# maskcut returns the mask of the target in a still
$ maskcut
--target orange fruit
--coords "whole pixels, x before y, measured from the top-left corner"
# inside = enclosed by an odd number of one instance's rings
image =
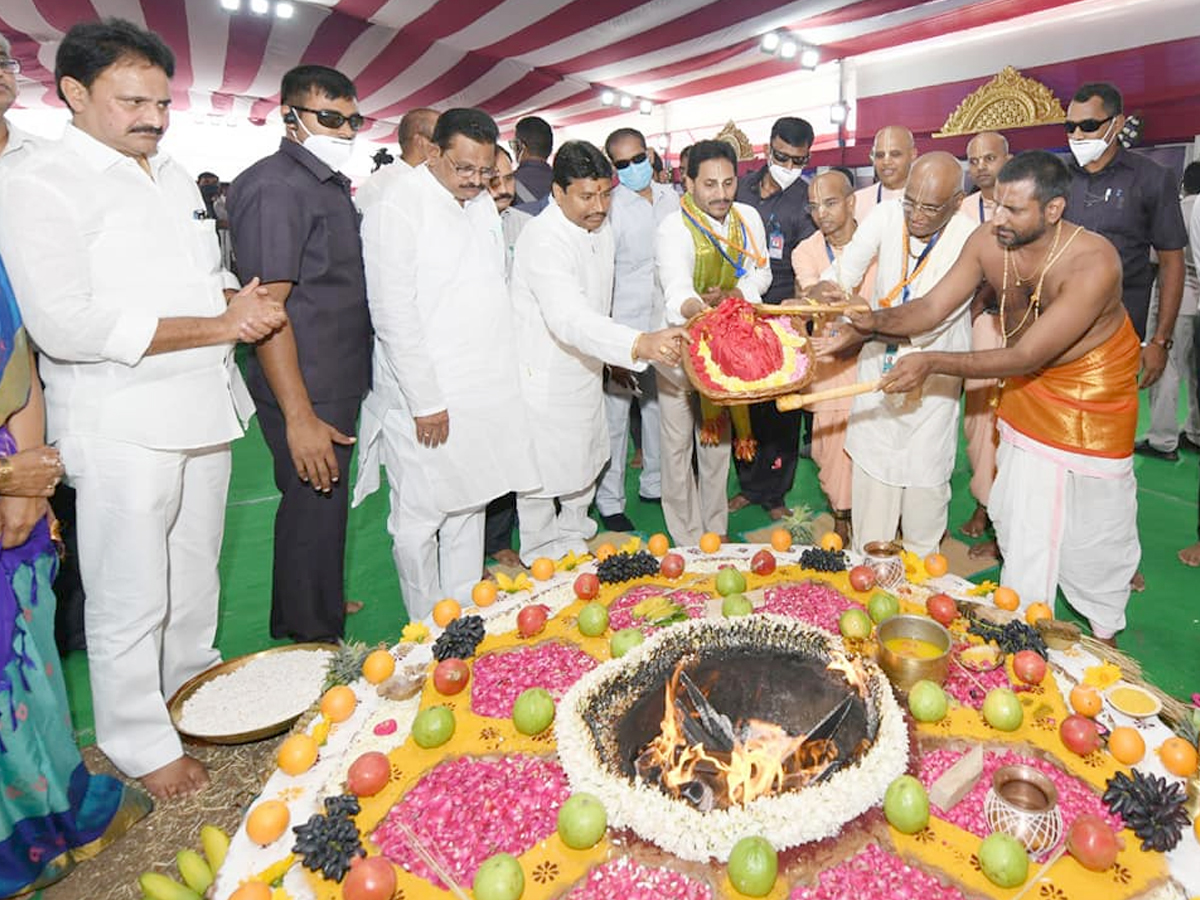
[[[496,600],[498,596],[498,589],[496,583],[488,578],[480,581],[473,587],[471,597],[473,603],[480,608],[492,605]]]
[[[651,554],[658,557],[666,555],[670,548],[670,542],[668,536],[662,533],[656,533],[649,538],[648,542],[648,549]]]
[[[1025,613],[1025,620],[1028,625],[1035,626],[1038,621],[1045,620],[1052,620],[1054,617],[1053,610],[1045,603],[1039,602],[1035,602],[1028,607]]]
[[[271,900],[272,890],[268,885],[260,881],[249,881],[239,886],[230,896],[228,900]]]
[[[452,598],[446,598],[437,602],[434,607],[432,613],[433,620],[436,625],[443,628],[453,621],[459,618],[462,612],[460,603]]]
[[[617,548],[612,542],[606,542],[599,545],[594,552],[595,559],[600,562],[614,555],[618,552]]]
[[[371,684],[379,684],[390,678],[395,670],[396,660],[387,649],[378,649],[369,653],[363,663],[362,670],[364,678]]]
[[[781,528],[777,528],[772,531],[770,537],[770,541],[772,548],[778,552],[784,552],[791,548],[793,540],[791,533],[787,529]]]
[[[830,531],[821,536],[820,543],[820,548],[826,551],[836,552],[841,551],[844,547],[844,542],[841,536],[834,531]]]
[[[924,563],[925,569],[929,576],[935,578],[944,575],[948,572],[948,560],[943,554],[936,552],[930,554],[924,558]]]
[[[256,806],[247,817],[245,826],[247,835],[254,843],[265,846],[275,841],[285,832],[290,820],[290,813],[286,803],[279,800],[268,800]]]
[[[719,535],[712,532],[708,532],[701,536],[699,543],[699,548],[706,553],[716,553],[721,547],[721,539]]]
[[[555,570],[554,561],[546,557],[541,557],[534,560],[530,568],[531,573],[534,578],[540,581],[545,581],[550,579],[554,576]]]
[[[277,751],[277,763],[279,767],[285,774],[298,775],[308,770],[316,760],[318,753],[318,743],[310,735],[301,733],[290,736],[281,743]]]
[[[320,712],[331,722],[338,723],[346,720],[352,715],[357,704],[357,699],[352,689],[344,685],[338,685],[327,690],[320,700]]]
[[[1141,761],[1144,756],[1146,747],[1144,740],[1136,728],[1122,726],[1113,729],[1109,737],[1108,748],[1112,755],[1120,762],[1126,765],[1133,765]]]
[[[996,588],[993,594],[993,602],[996,607],[1008,611],[1014,611],[1018,609],[1020,602],[1019,594],[1014,590],[1007,587],[1001,586]]]
[[[1158,750],[1159,755],[1165,768],[1174,775],[1187,778],[1195,774],[1200,760],[1196,747],[1183,738],[1179,737],[1171,737],[1164,741]]]
[[[1076,713],[1090,718],[1095,716],[1102,710],[1102,699],[1098,690],[1094,686],[1078,684],[1070,692],[1069,699],[1071,707]]]

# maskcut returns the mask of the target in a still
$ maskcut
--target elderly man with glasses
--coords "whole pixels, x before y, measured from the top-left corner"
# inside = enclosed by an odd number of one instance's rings
[[[11,46],[7,38],[0,34],[0,171],[9,168],[32,154],[41,143],[38,139],[12,124],[7,118],[7,113],[17,98],[17,77],[21,71],[20,61],[11,57]]]
[[[305,65],[284,74],[280,95],[285,134],[277,152],[254,164],[232,183],[226,204],[240,275],[260,278],[273,299],[285,304],[290,325],[256,347],[247,367],[250,390],[256,402],[263,435],[274,458],[275,480],[282,496],[275,520],[271,636],[304,641],[335,641],[343,636],[347,604],[344,592],[344,555],[349,494],[346,485],[359,407],[370,383],[372,340],[357,214],[351,198],[349,180],[343,172],[364,119],[357,111],[355,86],[344,74],[323,66]]]

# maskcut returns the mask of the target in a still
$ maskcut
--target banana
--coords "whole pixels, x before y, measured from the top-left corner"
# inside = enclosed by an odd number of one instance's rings
[[[144,894],[152,900],[201,900],[201,896],[190,888],[166,876],[152,872],[147,872],[139,876],[139,884]]]
[[[214,875],[219,871],[225,859],[229,847],[230,839],[228,835],[218,827],[207,823],[200,829],[200,837],[209,868]]]
[[[190,849],[185,849],[178,852],[176,858],[176,863],[184,882],[194,891],[198,894],[203,895],[213,881],[213,872],[200,854]]]

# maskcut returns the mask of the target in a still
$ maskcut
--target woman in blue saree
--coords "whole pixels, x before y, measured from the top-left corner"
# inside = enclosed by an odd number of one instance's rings
[[[0,581],[0,898],[36,890],[64,876],[79,862],[96,854],[151,810],[149,797],[113,778],[88,773],[75,742],[60,663],[54,640],[55,597],[50,589],[57,563],[47,502],[63,472],[57,451],[44,445],[44,407],[33,359],[7,273],[0,262]]]

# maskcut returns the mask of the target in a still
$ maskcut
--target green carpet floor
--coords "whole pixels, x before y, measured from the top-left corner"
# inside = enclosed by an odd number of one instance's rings
[[[1182,453],[1177,463],[1134,457],[1139,486],[1139,524],[1143,550],[1142,571],[1148,584],[1144,593],[1133,595],[1127,614],[1129,626],[1119,639],[1121,648],[1139,660],[1149,678],[1171,694],[1185,699],[1200,688],[1200,569],[1190,569],[1177,562],[1176,550],[1196,540],[1198,460],[1196,454]],[[270,458],[256,425],[236,444],[221,570],[222,597],[218,645],[227,659],[276,644],[268,634],[273,519],[278,498],[272,479]],[[347,554],[347,597],[365,601],[365,609],[348,619],[348,637],[366,642],[395,641],[406,619],[385,526],[388,507],[386,492],[381,490],[350,514]],[[82,745],[95,741],[85,653],[76,651],[66,658],[64,667],[74,722]],[[645,534],[665,530],[661,507],[638,502],[637,469],[628,471],[629,516]],[[968,491],[969,470],[961,447],[953,481],[950,526],[952,531],[969,517],[975,505]],[[812,461],[802,459],[788,503],[826,509]],[[734,538],[771,524],[765,512],[756,506],[732,514],[729,529]],[[1072,617],[1060,595],[1057,612],[1060,617]],[[995,569],[979,574],[978,579],[998,577]],[[730,494],[737,490],[731,473]]]

